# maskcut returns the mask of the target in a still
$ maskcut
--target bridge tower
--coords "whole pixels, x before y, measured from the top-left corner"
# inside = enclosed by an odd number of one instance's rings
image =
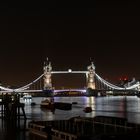
[[[51,89],[52,89],[52,84],[51,75],[52,77],[51,73],[52,69],[51,62],[48,61],[48,57],[46,62],[44,62],[44,68],[43,66],[44,74],[44,90]]]
[[[90,64],[87,68],[88,71],[86,75],[87,81],[87,88],[94,89],[96,89],[95,84],[95,67],[93,63],[94,62],[91,62],[91,66]]]

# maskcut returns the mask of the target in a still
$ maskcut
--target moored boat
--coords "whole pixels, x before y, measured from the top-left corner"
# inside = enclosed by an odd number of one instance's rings
[[[90,107],[85,107],[83,111],[86,113],[88,113],[92,112],[92,108]]]
[[[79,104],[76,102],[72,102],[72,104]]]
[[[66,110],[71,110],[72,108],[72,104],[70,103],[58,102],[54,102],[55,108],[55,109]]]
[[[26,94],[23,96],[23,100],[31,100],[32,98],[32,96],[28,94]]]
[[[41,109],[42,108],[53,110],[57,109],[64,110],[71,110],[72,108],[72,104],[71,103],[57,102],[52,101],[48,99],[46,99],[42,101],[40,105]]]
[[[54,107],[54,103],[51,99],[50,101],[48,98],[42,101],[41,102],[40,106],[41,108],[52,109]]]

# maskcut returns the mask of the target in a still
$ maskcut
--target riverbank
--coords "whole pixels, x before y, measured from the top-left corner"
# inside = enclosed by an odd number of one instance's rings
[[[133,136],[133,138],[140,138],[140,134],[139,136],[140,130],[140,125],[131,123],[128,123],[126,118],[111,117],[103,116],[97,116],[93,118],[82,117],[78,116],[79,117],[74,117],[68,120],[48,121],[33,121],[29,123],[29,136],[31,139],[32,140],[38,140],[43,139],[50,140],[48,139],[55,140],[82,140],[84,139],[93,140],[91,139],[96,140],[97,137],[99,139],[97,140],[101,140],[106,137],[106,138],[110,139],[112,135],[112,137],[116,138],[114,139],[119,138],[118,140],[122,137],[121,136],[125,138],[128,138],[128,136]]]

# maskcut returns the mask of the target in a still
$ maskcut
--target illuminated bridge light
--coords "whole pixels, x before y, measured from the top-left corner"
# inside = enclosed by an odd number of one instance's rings
[[[72,71],[72,69],[68,69],[68,72],[71,73]]]

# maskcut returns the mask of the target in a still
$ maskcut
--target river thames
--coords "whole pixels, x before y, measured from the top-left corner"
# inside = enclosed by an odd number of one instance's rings
[[[105,97],[54,97],[54,101],[65,102],[69,103],[76,102],[78,103],[72,105],[72,110],[67,111],[61,110],[56,109],[54,115],[51,111],[43,109],[40,108],[40,104],[42,100],[45,100],[41,97],[37,98],[34,98],[31,100],[37,104],[34,106],[30,106],[30,101],[26,101],[25,106],[25,111],[28,119],[37,120],[59,120],[68,119],[75,116],[92,117],[98,116],[100,115],[107,116],[111,116],[127,118],[129,123],[130,122],[131,122],[140,124],[140,98],[139,98],[136,96],[109,96]],[[83,109],[88,106],[92,107],[92,110],[94,110],[90,113],[85,113],[83,110]]]
[[[66,110],[60,110],[56,109],[54,114],[50,110],[42,109],[40,108],[40,104],[43,99],[44,101],[44,97],[33,97],[32,100],[22,100],[20,101],[25,103],[25,112],[27,117],[27,121],[26,126],[28,129],[28,122],[32,120],[40,120],[44,121],[51,120],[64,120],[77,116],[86,117],[105,116],[113,116],[118,117],[127,118],[128,122],[140,124],[140,98],[136,96],[107,96],[105,97],[54,97],[54,101],[64,102],[71,103],[76,102],[76,104],[72,104],[72,110],[64,111]],[[4,130],[6,129],[3,129],[3,124],[1,120],[0,121],[0,136],[1,140],[5,140],[6,135],[10,134]],[[92,110],[94,110],[90,113],[86,113],[82,110],[86,107],[88,107],[88,106],[92,107]],[[26,137],[20,137],[21,135],[20,133],[20,136],[16,137],[18,140],[28,139],[27,134],[23,135]],[[31,102],[35,102],[36,104],[35,106],[31,106]]]

